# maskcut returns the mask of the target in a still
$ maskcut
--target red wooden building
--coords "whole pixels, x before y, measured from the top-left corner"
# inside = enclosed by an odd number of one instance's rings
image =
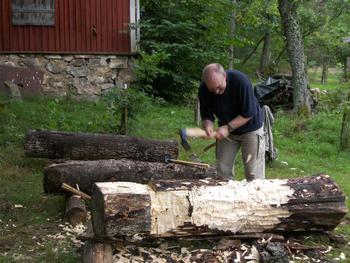
[[[103,53],[108,54],[133,54],[136,50],[136,41],[138,37],[138,31],[130,28],[130,24],[136,23],[139,16],[139,5],[138,0],[0,0],[0,53],[58,53],[62,54],[69,53],[99,54]]]

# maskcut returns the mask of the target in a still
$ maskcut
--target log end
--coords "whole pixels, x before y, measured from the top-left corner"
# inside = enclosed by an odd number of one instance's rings
[[[96,183],[94,186],[92,196],[92,220],[94,232],[96,236],[105,236],[109,237],[122,236],[128,236],[135,233],[146,234],[150,234],[151,224],[151,200],[148,186],[129,182],[120,182],[116,183],[108,182],[103,183]]]
[[[67,199],[65,215],[66,218],[71,225],[75,226],[81,223],[85,223],[87,218],[87,212],[84,200],[79,197],[80,196],[74,195]]]
[[[99,243],[97,242],[89,241],[85,243],[83,261],[85,263],[112,263],[113,261],[113,252],[112,245],[108,243]]]

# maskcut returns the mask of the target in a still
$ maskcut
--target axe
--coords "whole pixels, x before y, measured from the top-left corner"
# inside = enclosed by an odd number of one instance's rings
[[[188,138],[201,138],[210,139],[207,134],[203,129],[197,128],[183,128],[181,129],[180,130],[180,134],[181,144],[186,151],[192,150],[191,149],[191,147],[188,142]],[[215,146],[215,143],[213,143],[205,148],[205,152],[206,151],[212,147]]]

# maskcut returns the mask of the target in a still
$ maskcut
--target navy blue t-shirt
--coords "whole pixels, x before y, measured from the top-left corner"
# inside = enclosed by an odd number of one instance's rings
[[[202,120],[208,120],[215,121],[215,116],[217,117],[219,126],[225,125],[239,115],[246,118],[251,118],[246,124],[234,130],[232,134],[240,135],[244,133],[254,131],[262,127],[262,112],[253,91],[252,84],[246,75],[237,70],[226,70],[226,88],[223,94],[218,95],[209,91],[205,83],[202,82],[199,89],[200,111]]]

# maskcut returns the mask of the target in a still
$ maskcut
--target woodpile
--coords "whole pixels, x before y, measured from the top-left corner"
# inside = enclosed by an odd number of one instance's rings
[[[118,135],[39,131],[31,131],[27,134],[25,149],[27,156],[51,159],[51,163],[44,168],[44,188],[46,193],[68,193],[72,194],[67,200],[65,217],[73,225],[86,222],[89,217],[85,200],[89,200],[92,225],[88,234],[80,237],[86,241],[83,262],[94,263],[101,262],[108,263],[122,260],[120,247],[129,243],[142,244],[159,240],[177,238],[231,238],[243,240],[269,240],[263,244],[247,247],[238,247],[231,251],[228,261],[255,263],[264,258],[269,262],[276,259],[270,258],[269,249],[277,250],[280,258],[278,262],[288,262],[287,250],[273,241],[284,241],[283,234],[293,232],[327,231],[335,228],[347,212],[344,194],[328,175],[321,174],[313,176],[290,179],[256,180],[251,182],[225,181],[218,177],[215,168],[191,163],[187,164],[169,163],[165,161],[178,158],[178,144],[171,141],[157,141]],[[223,262],[213,260],[219,257],[219,252],[204,252],[199,250],[185,256],[191,262]],[[171,262],[188,262],[179,258]],[[154,262],[150,253],[148,262]],[[116,250],[119,254],[112,255]]]
[[[276,76],[269,77],[261,83],[256,85],[254,88],[258,101],[261,106],[265,105],[269,106],[272,111],[276,112],[278,109],[289,110],[293,109],[293,95],[292,76],[286,75],[274,75]],[[318,102],[317,99],[317,95],[312,93],[309,86],[307,93],[310,93],[311,104],[311,108],[315,108]]]

